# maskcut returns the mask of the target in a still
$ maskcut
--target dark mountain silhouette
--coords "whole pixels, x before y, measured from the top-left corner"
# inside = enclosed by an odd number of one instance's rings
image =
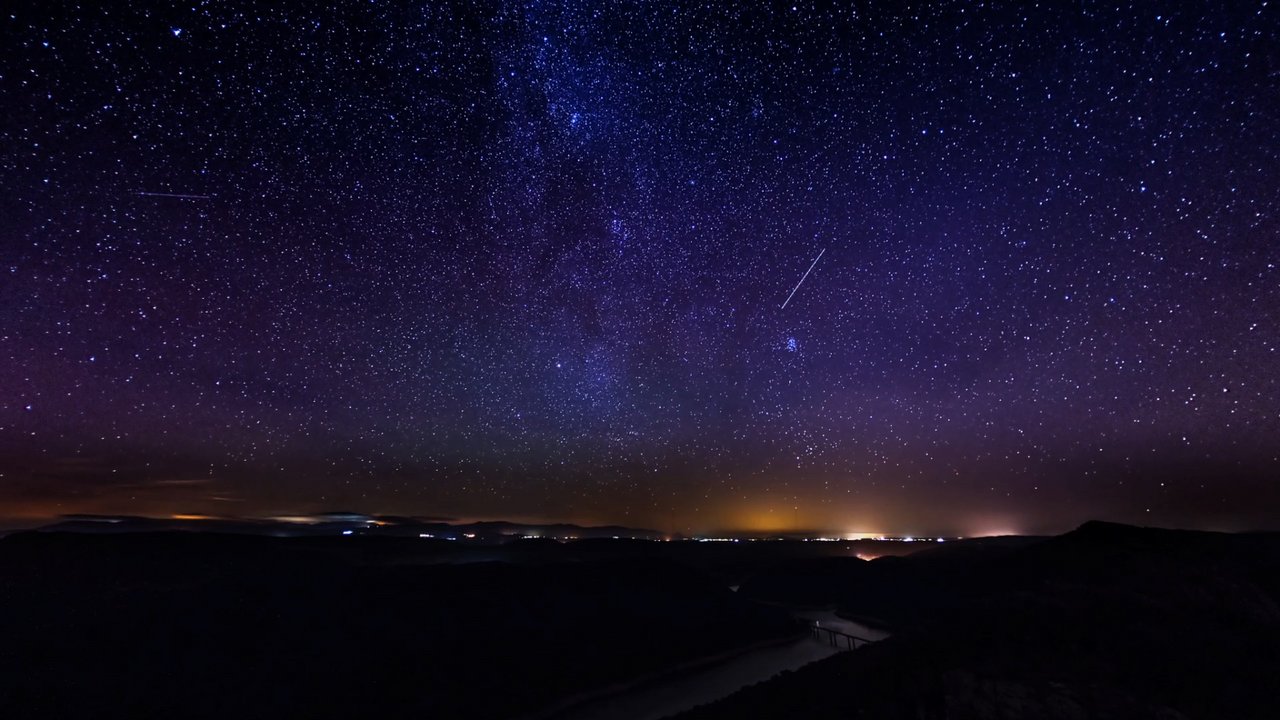
[[[944,543],[660,542],[599,537],[563,542],[509,523],[474,526],[476,538],[465,540],[397,536],[384,528],[418,526],[420,519],[342,518],[314,536],[273,537],[271,532],[144,532],[165,522],[131,518],[132,531],[111,533],[19,532],[0,540],[0,703],[6,717],[351,717],[507,718],[530,715],[564,700],[747,646],[794,637],[799,628],[779,605],[833,606],[843,614],[880,623],[892,631],[890,639],[804,667],[688,714],[687,718],[1239,718],[1273,718],[1280,696],[1280,533],[1227,534],[1150,529],[1094,522],[1052,538],[993,538]],[[853,556],[909,547],[912,555],[864,561]],[[369,532],[340,534],[348,521]],[[118,525],[95,517],[75,522]]]
[[[344,511],[333,511],[300,517],[294,520],[183,516],[165,518],[78,514],[68,515],[37,530],[47,532],[106,534],[179,531],[288,537],[334,535],[346,529],[364,535],[391,537],[416,537],[427,534],[444,539],[468,539],[483,542],[504,542],[510,538],[529,536],[567,539],[588,538],[621,538],[655,540],[663,537],[662,533],[651,530],[618,526],[583,526],[565,523],[532,524],[503,521],[457,522],[446,519],[363,514]]]
[[[785,613],[751,604],[695,570],[662,558],[624,557],[595,561],[482,562],[422,565],[415,560],[424,547],[462,545],[456,542],[374,537],[282,538],[184,533],[67,534],[19,532],[0,541],[0,703],[5,717],[385,717],[494,718],[521,715],[573,694],[763,640],[793,636],[799,629]]]
[[[1280,534],[1227,534],[1152,529],[1091,522],[1061,537],[945,549],[867,563],[825,562],[754,579],[749,591],[764,598],[788,594],[789,583],[799,578],[804,599],[837,603],[844,612],[884,618],[897,632],[889,640],[817,663],[681,717],[689,719],[760,717],[855,718],[1275,718],[1280,706],[1280,572]]]

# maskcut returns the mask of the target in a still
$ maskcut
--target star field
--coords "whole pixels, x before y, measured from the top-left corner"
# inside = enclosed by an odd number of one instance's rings
[[[9,518],[75,512],[261,514],[338,508],[372,512],[613,522],[683,530],[802,527],[922,533],[1059,530],[1089,518],[1226,528],[1275,527],[1280,499],[1280,23],[1274,3],[1046,4],[591,3],[273,3],[7,4],[0,21],[0,500]]]

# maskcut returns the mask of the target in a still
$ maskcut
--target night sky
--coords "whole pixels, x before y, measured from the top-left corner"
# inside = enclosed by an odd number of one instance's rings
[[[804,528],[905,533],[1059,532],[1089,518],[1225,529],[1280,527],[1280,8],[1273,3],[1040,3],[851,4],[835,9],[804,3],[423,2],[110,4],[15,0],[0,13],[0,518],[30,519],[74,512],[259,516],[322,510],[626,524],[682,531]]]

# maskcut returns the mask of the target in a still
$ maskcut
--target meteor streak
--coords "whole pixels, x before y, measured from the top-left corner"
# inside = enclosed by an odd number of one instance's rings
[[[804,274],[791,293],[781,306],[781,309],[785,309],[786,305],[795,294],[816,265],[819,260],[825,252],[825,248],[823,248],[813,262],[809,268]]]
[[[184,199],[212,199],[212,195],[183,194],[179,193],[150,192],[143,191],[137,191],[135,195],[146,197],[160,197]]]

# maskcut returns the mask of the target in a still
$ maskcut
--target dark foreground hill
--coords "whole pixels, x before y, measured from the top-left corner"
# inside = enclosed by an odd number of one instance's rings
[[[25,533],[0,540],[0,716],[15,718],[116,717],[145,718],[359,717],[500,718],[526,713],[570,695],[757,641],[787,636],[797,629],[786,614],[755,605],[682,565],[656,557],[620,557],[596,561],[529,563],[409,564],[424,541],[356,538],[280,538],[183,534],[78,535]]]
[[[1148,529],[1090,522],[1072,533],[1039,541],[932,552],[870,562],[827,560],[805,563],[759,577],[742,588],[757,596],[834,603],[848,613],[885,619],[897,632],[889,640],[819,662],[682,716],[682,720],[754,717],[965,719],[1064,718],[1280,718],[1280,534],[1237,535]]]

